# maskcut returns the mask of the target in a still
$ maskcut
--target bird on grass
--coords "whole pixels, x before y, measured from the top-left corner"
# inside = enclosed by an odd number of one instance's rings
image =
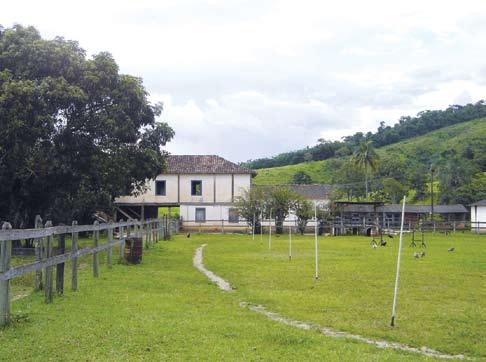
[[[395,237],[391,234],[388,234],[386,235],[390,238],[391,238]]]
[[[420,255],[420,257],[423,257],[421,258],[425,257],[426,253],[425,255],[425,251],[422,251]]]
[[[387,244],[388,243],[384,240],[380,241],[380,243],[381,246],[386,246]]]
[[[456,248],[452,247],[448,249],[448,252],[453,252],[456,250],[454,249]]]
[[[191,236],[191,234],[189,232],[187,235],[187,238],[190,238]]]

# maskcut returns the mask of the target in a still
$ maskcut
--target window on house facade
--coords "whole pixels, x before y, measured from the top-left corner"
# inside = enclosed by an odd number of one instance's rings
[[[165,196],[166,194],[166,181],[164,180],[160,180],[162,181],[155,181],[155,195],[161,196]]]
[[[194,196],[202,196],[202,181],[200,180],[192,180],[191,183],[191,195]]]
[[[198,222],[205,222],[206,220],[206,209],[204,208],[196,208],[195,211],[195,221]]]
[[[230,208],[229,210],[229,214],[228,221],[231,223],[238,223],[239,221],[239,214],[238,210],[234,208]]]

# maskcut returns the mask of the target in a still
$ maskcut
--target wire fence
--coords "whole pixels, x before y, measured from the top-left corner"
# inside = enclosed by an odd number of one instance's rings
[[[269,233],[271,228],[275,230],[278,226],[287,233],[289,228],[296,232],[302,230],[306,233],[314,233],[316,226],[319,230],[319,234],[326,233],[334,235],[361,234],[372,236],[378,229],[384,232],[396,232],[400,227],[400,223],[395,221],[386,221],[381,220],[378,224],[365,219],[352,221],[348,220],[344,220],[337,217],[320,220],[310,219],[304,225],[300,224],[296,218],[287,218],[280,223],[273,219],[257,219],[254,226],[252,220],[248,221],[242,218],[236,220],[214,219],[196,220],[198,219],[181,219],[181,229],[186,232],[194,232],[203,233],[207,232],[216,233]],[[409,220],[404,223],[404,228],[405,232],[417,231],[450,233],[470,231],[474,233],[486,233],[486,221],[482,222],[475,222],[459,220],[455,221],[411,221]]]

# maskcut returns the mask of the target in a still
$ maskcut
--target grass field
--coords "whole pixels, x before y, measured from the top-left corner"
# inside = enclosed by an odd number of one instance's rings
[[[91,275],[90,258],[84,258],[81,265],[78,293],[69,292],[69,281],[64,296],[56,297],[51,305],[44,304],[42,293],[34,293],[12,303],[13,324],[0,331],[0,360],[289,360],[375,361],[418,360],[427,359],[417,355],[381,349],[359,343],[325,337],[312,331],[302,331],[278,324],[239,306],[240,301],[259,303],[286,316],[372,337],[401,342],[420,347],[424,345],[450,353],[464,353],[470,357],[486,358],[485,324],[486,308],[486,238],[460,234],[448,237],[428,236],[427,257],[414,261],[408,246],[404,249],[397,326],[394,330],[389,327],[396,250],[396,244],[372,251],[367,238],[355,237],[327,237],[320,240],[320,281],[313,280],[313,237],[298,237],[294,243],[294,261],[288,262],[286,237],[274,237],[271,252],[265,242],[242,235],[194,235],[190,238],[181,235],[168,242],[160,242],[145,254],[143,264],[136,266],[114,265],[112,269],[101,267],[101,277],[96,280]],[[207,267],[228,280],[237,288],[236,293],[222,293],[191,265],[195,248],[206,242],[205,261]],[[456,247],[456,253],[446,252],[450,244]],[[29,281],[27,277],[22,283],[25,288]]]

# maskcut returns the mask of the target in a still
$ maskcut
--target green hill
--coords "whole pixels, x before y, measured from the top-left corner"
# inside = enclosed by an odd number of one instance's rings
[[[377,149],[377,151],[381,158],[392,158],[403,159],[411,168],[418,167],[428,164],[439,155],[448,152],[455,152],[460,155],[471,154],[480,171],[486,171],[486,117],[443,128],[418,137],[413,138]],[[332,158],[321,161],[314,161],[279,167],[259,169],[257,175],[254,179],[254,184],[259,185],[284,184],[292,183],[292,178],[296,172],[303,171],[310,175],[314,183],[332,183],[339,162],[344,162],[347,158]]]

